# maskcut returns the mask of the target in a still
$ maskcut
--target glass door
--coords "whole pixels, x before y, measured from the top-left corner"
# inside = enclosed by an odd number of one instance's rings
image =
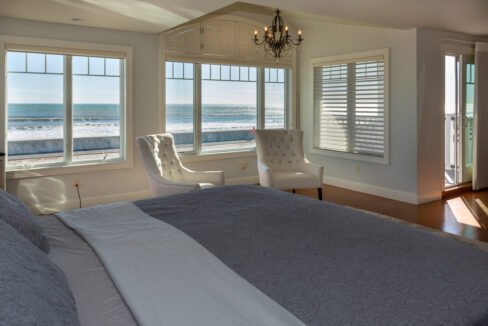
[[[471,181],[472,175],[473,122],[474,88],[474,56],[467,54],[446,54],[445,57],[445,188],[456,186]]]

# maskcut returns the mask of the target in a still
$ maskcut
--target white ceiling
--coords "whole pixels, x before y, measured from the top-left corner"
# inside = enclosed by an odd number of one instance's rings
[[[232,0],[0,0],[0,16],[61,23],[135,31],[157,33],[234,3]],[[470,34],[488,36],[488,0],[295,0],[248,0],[247,2],[270,7],[278,6],[296,17],[298,12],[308,18],[312,14],[316,16],[324,16],[324,20],[338,20],[405,29],[419,27],[425,27]]]

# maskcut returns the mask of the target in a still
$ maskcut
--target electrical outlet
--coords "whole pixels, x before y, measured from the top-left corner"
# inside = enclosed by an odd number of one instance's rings
[[[247,169],[248,165],[247,161],[242,161],[241,160],[240,165],[241,170],[243,170]]]
[[[361,175],[360,174],[361,170],[360,172],[360,167],[361,166],[357,165],[355,167],[355,172],[357,175]]]

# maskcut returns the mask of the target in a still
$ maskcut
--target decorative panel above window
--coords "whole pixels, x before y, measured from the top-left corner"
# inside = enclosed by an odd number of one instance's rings
[[[292,68],[292,54],[283,55],[278,62],[272,55],[265,56],[264,51],[256,46],[252,38],[254,30],[262,30],[262,24],[258,22],[254,22],[244,18],[235,16],[226,16],[213,19],[208,19],[200,23],[195,23],[182,26],[164,32],[165,52],[166,61],[182,61],[198,63],[209,63],[235,65],[251,66]]]
[[[384,163],[388,163],[388,67],[389,53],[388,49],[384,49],[370,52],[322,58],[312,60],[313,72],[314,128],[314,148],[328,151],[328,154],[349,158]]]

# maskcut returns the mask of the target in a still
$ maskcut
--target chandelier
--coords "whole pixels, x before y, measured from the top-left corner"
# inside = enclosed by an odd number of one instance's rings
[[[283,19],[280,15],[280,10],[276,9],[274,18],[273,18],[271,26],[264,26],[264,34],[261,41],[258,38],[258,32],[256,29],[254,32],[254,43],[259,46],[263,45],[266,54],[272,52],[277,62],[283,53],[291,50],[293,46],[299,46],[303,40],[301,30],[298,31],[298,38],[294,41],[289,34],[288,27],[284,23]]]

